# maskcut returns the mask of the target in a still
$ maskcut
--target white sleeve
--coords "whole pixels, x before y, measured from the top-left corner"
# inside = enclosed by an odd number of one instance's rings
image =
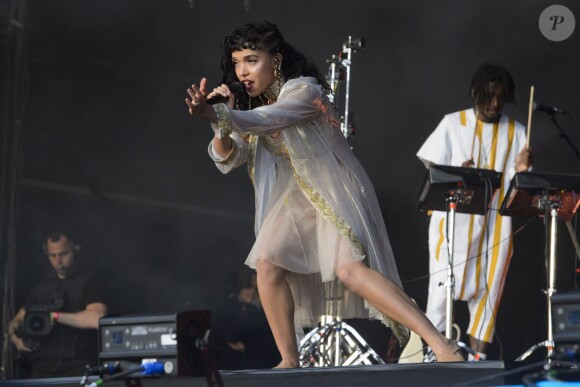
[[[527,135],[526,128],[522,124],[518,122],[516,128],[516,132],[514,142],[514,149],[511,151],[516,153],[513,154],[513,162],[507,172],[510,181],[515,176],[516,172],[516,167],[515,163],[518,153],[524,149],[527,143]],[[533,168],[531,165],[526,172],[531,172]]]
[[[244,111],[233,110],[222,104],[213,105],[218,118],[217,123],[212,126],[219,136],[227,135],[232,132],[247,134],[263,135],[283,130],[301,123],[310,121],[320,115],[325,106],[322,99],[325,98],[322,87],[317,84],[299,78],[288,81],[282,89],[278,101],[270,105],[258,107],[252,110]]]
[[[213,145],[213,141],[211,141],[208,147],[208,153],[211,159],[215,162],[216,166],[221,172],[225,174],[246,162],[248,157],[248,143],[236,133],[232,133],[230,136],[233,141],[233,148],[227,156],[223,157],[216,153]]]
[[[427,139],[416,155],[422,161],[426,168],[434,164],[437,165],[451,165],[451,142],[449,138],[449,120],[448,116],[445,116],[436,128]]]

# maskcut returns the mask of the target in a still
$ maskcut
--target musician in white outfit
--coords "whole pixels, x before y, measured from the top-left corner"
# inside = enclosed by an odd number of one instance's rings
[[[525,126],[502,113],[503,104],[515,102],[514,92],[515,86],[511,75],[504,67],[490,64],[482,64],[473,76],[470,92],[474,107],[446,115],[416,154],[427,168],[431,165],[445,165],[492,169],[503,173],[500,188],[492,197],[491,210],[487,215],[456,214],[454,251],[455,299],[467,302],[470,315],[470,323],[467,331],[471,348],[477,353],[476,358],[486,359],[487,344],[492,342],[497,313],[513,249],[511,218],[500,215],[498,211],[514,174],[531,168],[533,160],[531,149],[526,146]],[[439,330],[445,331],[446,309],[446,293],[447,265],[449,260],[446,212],[433,211],[430,222],[429,235],[430,277],[427,310],[427,316]]]

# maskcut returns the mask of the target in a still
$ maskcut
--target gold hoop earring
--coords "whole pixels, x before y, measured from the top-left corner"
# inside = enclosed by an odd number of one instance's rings
[[[281,54],[277,53],[273,58],[274,65],[274,69],[273,72],[276,79],[277,80],[278,92],[282,89],[284,82],[284,78],[281,69]]]

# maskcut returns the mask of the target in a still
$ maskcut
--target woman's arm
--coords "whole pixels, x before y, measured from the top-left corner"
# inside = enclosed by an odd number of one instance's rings
[[[216,149],[216,144],[219,148],[223,143],[222,139],[216,137],[209,143],[208,152],[209,155],[215,163],[217,168],[224,174],[228,173],[233,169],[243,164],[247,161],[249,152],[247,139],[236,133],[232,133],[231,135],[223,138],[227,138],[231,145],[229,152],[223,152],[224,149]]]
[[[232,151],[233,145],[234,143],[231,137],[228,136],[220,138],[215,134],[212,141],[212,145],[214,153],[222,158],[226,158]]]
[[[307,82],[302,79],[295,79],[287,82],[283,89],[278,101],[271,105],[259,107],[250,111],[237,111],[229,109],[225,110],[216,107],[218,125],[223,126],[228,130],[227,125],[231,131],[244,134],[265,135],[280,131],[314,119],[322,113],[327,106],[323,102],[324,95],[321,87],[317,84]]]

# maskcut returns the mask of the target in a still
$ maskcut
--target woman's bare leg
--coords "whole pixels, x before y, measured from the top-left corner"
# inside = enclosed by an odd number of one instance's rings
[[[289,285],[286,279],[286,271],[267,260],[259,259],[257,262],[257,284],[261,302],[278,349],[282,358],[282,362],[275,368],[294,368],[299,366],[298,353],[294,323],[294,302]]]
[[[439,361],[458,361],[462,358],[455,353],[459,347],[452,343],[436,329],[421,310],[406,294],[400,287],[381,274],[369,268],[361,262],[343,264],[336,269],[336,274],[346,287],[366,300],[382,313],[401,323],[422,337],[433,350]]]

